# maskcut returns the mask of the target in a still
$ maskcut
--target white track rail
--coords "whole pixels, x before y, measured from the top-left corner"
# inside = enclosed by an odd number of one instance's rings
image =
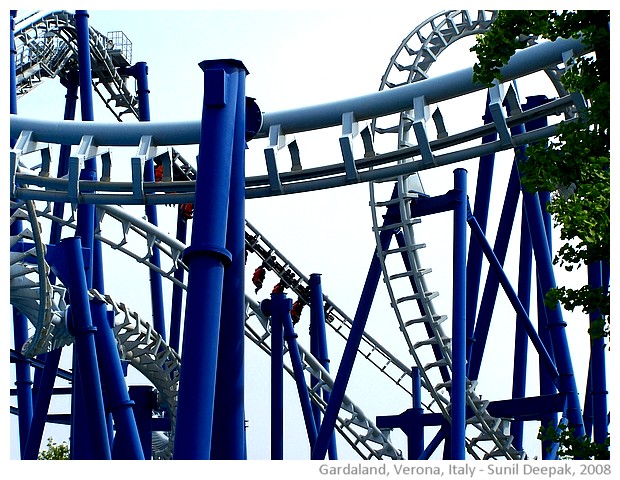
[[[441,326],[448,316],[437,313],[432,300],[440,294],[429,289],[425,276],[432,269],[423,267],[420,258],[420,250],[426,246],[415,241],[414,226],[423,220],[412,217],[411,202],[424,192],[418,173],[410,176],[400,176],[397,181],[397,196],[390,200],[378,201],[375,182],[370,183],[370,201],[378,254],[391,304],[408,350],[420,372],[423,386],[429,394],[431,400],[427,407],[430,411],[438,411],[450,422],[450,389],[452,369],[451,339]],[[438,14],[422,23],[405,38],[394,55],[382,79],[381,89],[388,89],[427,79],[429,69],[440,54],[448,47],[464,37],[481,33],[487,29],[495,17],[495,12],[479,11],[474,17],[466,11],[446,11]],[[474,414],[467,422],[477,432],[467,438],[467,450],[475,458],[489,458],[501,456],[511,459],[520,459],[524,455],[511,445],[512,437],[507,433],[508,419],[494,419],[486,411],[486,404],[475,394],[475,384],[467,382],[467,405]],[[419,145],[429,144],[426,127],[427,117],[419,113],[426,108],[422,98],[415,109],[401,113],[395,125],[381,128],[373,125],[376,134],[394,134],[399,149],[410,146],[413,140],[410,136],[414,135]],[[379,235],[386,228],[398,230],[404,239],[404,245],[386,250],[382,250]],[[381,213],[385,207],[397,208],[399,220],[394,224],[381,226]],[[437,108],[432,118],[439,136],[446,134],[441,114]],[[420,152],[432,162],[432,154],[430,149]]]

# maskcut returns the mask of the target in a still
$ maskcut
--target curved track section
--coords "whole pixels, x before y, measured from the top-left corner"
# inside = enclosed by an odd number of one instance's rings
[[[432,399],[427,407],[431,411],[438,411],[450,421],[450,387],[452,375],[451,339],[441,325],[448,317],[437,312],[432,300],[440,294],[429,289],[425,276],[432,269],[424,267],[420,259],[420,251],[426,246],[415,241],[414,226],[422,221],[411,214],[411,202],[425,193],[418,173],[398,178],[393,199],[380,201],[376,198],[375,183],[370,182],[370,191],[373,226],[385,283],[398,324],[412,358],[419,369],[423,385]],[[382,79],[380,89],[389,89],[429,78],[429,69],[444,50],[463,38],[484,32],[494,20],[496,12],[479,11],[475,17],[466,11],[446,11],[438,14],[422,23],[407,36],[394,54]],[[479,433],[467,439],[467,449],[474,458],[486,458],[501,456],[511,459],[523,458],[511,445],[512,437],[506,433],[508,420],[492,418],[486,411],[486,404],[475,394],[475,386],[470,383],[467,388],[467,403],[473,414],[468,423]],[[422,98],[414,101],[415,110],[404,111],[399,115],[397,124],[386,128],[374,125],[375,134],[396,134],[398,148],[412,146],[412,132],[418,144],[428,143],[425,115],[420,115],[428,108]],[[399,230],[398,247],[385,250],[381,247],[380,233],[387,228]],[[381,225],[381,214],[385,207],[397,209],[398,224]],[[432,117],[438,137],[447,136],[440,110],[436,109]],[[432,158],[432,151],[421,151],[422,157]]]
[[[59,78],[63,80],[77,69],[77,35],[75,27],[74,15],[65,11],[34,14],[19,21],[15,27],[17,92],[18,98],[40,85],[47,79]],[[107,107],[120,122],[122,115],[129,113],[138,117],[137,97],[126,87],[126,76],[120,74],[118,70],[131,65],[132,44],[121,32],[111,32],[105,35],[90,27],[91,64],[93,71],[93,87]]]
[[[173,445],[180,362],[178,354],[172,350],[150,324],[123,303],[117,303],[108,295],[102,295],[91,289],[90,296],[107,304],[122,319],[116,322],[114,328],[122,359],[128,361],[157,388],[164,408],[172,423],[169,441],[154,442],[154,458],[171,459]],[[98,208],[99,223],[105,220],[108,225],[106,229],[110,237],[104,235],[100,229],[97,239],[148,268],[157,270],[162,276],[186,290],[188,286],[175,279],[174,272],[179,268],[188,270],[180,258],[186,246],[140,218],[136,217],[119,207],[105,205]],[[345,397],[336,429],[362,458],[402,458],[401,452],[391,443],[387,434],[379,429],[350,398]],[[291,263],[254,227],[248,223],[246,229],[246,249],[257,256],[260,262],[277,275],[285,286],[295,292],[304,304],[309,303],[308,279]],[[365,334],[364,345],[360,350],[366,360],[404,390],[404,379],[411,374],[409,370],[374,339]],[[271,354],[269,321],[264,317],[256,301],[247,296],[248,316],[245,335],[264,352]],[[308,388],[312,401],[324,410],[325,404],[320,391],[330,392],[334,381],[329,374],[310,353],[300,346],[303,364],[306,372],[318,381],[314,387],[308,379]],[[346,341],[353,321],[326,296],[325,300],[326,322]],[[71,229],[76,229],[75,218],[63,219],[53,216],[48,208],[34,213],[42,219],[50,220]],[[153,248],[158,248],[172,266],[168,271],[157,267],[150,262]],[[142,248],[133,240],[130,245],[127,238],[130,233],[142,239]],[[33,338],[42,336],[42,328],[36,323]],[[72,343],[74,337],[66,336],[64,345]],[[292,367],[286,365],[287,372],[292,376]],[[252,316],[258,320],[258,324],[251,321]]]

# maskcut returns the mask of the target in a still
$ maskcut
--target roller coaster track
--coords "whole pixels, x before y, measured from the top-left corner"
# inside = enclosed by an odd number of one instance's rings
[[[74,15],[65,11],[34,14],[19,21],[15,28],[17,92],[18,98],[40,85],[47,79],[59,78],[64,79],[77,69],[77,37]],[[122,115],[129,113],[138,117],[137,97],[126,87],[127,75],[121,75],[118,70],[131,65],[131,42],[120,32],[110,32],[107,36],[90,27],[90,46],[93,77],[93,87],[106,106],[120,122]]]
[[[94,289],[89,294],[112,308],[116,315],[123,314],[121,321],[116,323],[114,328],[122,359],[127,360],[157,388],[172,424],[171,441],[173,437],[180,363],[180,358],[165,342],[152,326],[123,303],[117,303],[108,295],[102,295]],[[186,289],[186,285],[173,278],[177,268],[188,269],[180,258],[186,245],[166,235],[149,223],[115,206],[100,206],[99,211],[99,224],[105,219],[117,222],[116,230],[121,230],[122,237],[120,241],[103,236],[101,231],[96,235],[97,239],[152,269],[156,269],[164,277]],[[347,397],[343,401],[337,429],[352,447],[364,458],[402,458],[400,453],[390,442],[385,433],[378,429],[356,404]],[[55,309],[57,319],[37,319],[36,315],[41,314],[49,309],[32,309],[32,302],[13,301],[13,284],[12,280],[12,302],[32,319],[35,329],[27,348],[22,350],[22,355],[30,357],[72,343],[73,339],[65,328],[63,309]],[[265,266],[278,275],[305,303],[309,303],[309,289],[306,277],[296,268],[252,226],[248,224],[246,243],[248,251],[256,253]],[[364,357],[404,389],[401,380],[409,373],[403,365],[371,337],[365,336],[366,350]],[[246,325],[246,336],[265,352],[271,354],[269,322],[262,313],[256,301],[246,296],[248,307],[248,321]],[[305,370],[317,380],[317,385],[308,387],[312,400],[324,411],[325,403],[319,391],[330,392],[334,381],[316,359],[300,345],[300,351]],[[28,201],[19,208],[16,204],[14,218],[51,220],[71,229],[77,228],[74,218],[61,219],[51,214],[49,208],[36,212],[33,202]],[[351,321],[337,306],[326,297],[325,306],[328,323],[346,340]],[[156,267],[150,260],[153,248],[157,248],[168,257],[173,266],[167,271]],[[24,260],[16,258],[13,263],[16,270],[16,290],[25,283],[17,274],[25,277],[24,269],[32,270]],[[131,232],[142,238],[145,244],[143,253],[131,248],[126,236]],[[153,454],[157,458],[171,458],[172,444],[165,446]],[[47,290],[41,288],[46,306],[57,294],[49,285]],[[36,250],[43,251],[46,246],[38,241],[28,254],[40,262],[44,257],[35,255]],[[259,318],[258,329],[251,325],[250,317]],[[28,286],[39,294],[36,284],[29,282]],[[19,238],[32,236],[29,229]],[[34,338],[39,339],[36,350],[32,345]],[[43,261],[43,271],[49,271],[49,266]],[[293,375],[292,368],[286,366],[287,373]],[[41,276],[43,282],[48,276]]]
[[[461,37],[482,31],[493,20],[480,12],[476,20],[461,11],[445,12],[427,21],[434,28],[428,37],[417,28],[399,47],[414,60],[407,65],[395,55],[382,81],[381,92],[357,99],[292,111],[265,113],[258,138],[269,138],[265,153],[267,174],[246,179],[246,199],[287,194],[371,181],[371,204],[376,235],[380,230],[377,209],[396,201],[402,220],[396,227],[404,235],[405,245],[396,250],[378,252],[400,328],[435,405],[449,422],[450,403],[444,393],[449,386],[450,346],[441,324],[445,317],[436,313],[425,281],[415,241],[409,201],[423,192],[416,172],[511,148],[554,135],[558,124],[520,135],[511,134],[510,127],[535,118],[565,113],[578,107],[579,96],[566,94],[528,113],[513,109],[508,116],[500,104],[508,96],[498,84],[489,91],[499,106],[490,124],[431,141],[426,134],[426,118],[407,105],[427,107],[442,100],[474,92],[482,87],[471,84],[470,68],[439,79],[427,78],[426,72],[439,52]],[[14,218],[47,218],[73,228],[77,203],[98,203],[99,220],[110,217],[120,223],[124,240],[113,241],[98,233],[99,239],[178,284],[172,273],[183,266],[182,253],[185,246],[142,220],[107,204],[134,205],[193,202],[196,172],[174,149],[175,145],[199,143],[199,122],[107,125],[93,122],[43,122],[11,115],[11,136],[19,139],[11,152],[11,195],[24,203],[15,210]],[[19,95],[23,95],[46,78],[61,76],[74,67],[75,39],[71,14],[57,12],[24,20],[17,30]],[[34,240],[34,248],[12,259],[12,277],[19,278],[15,286],[38,296],[40,309],[28,313],[38,327],[22,354],[34,355],[71,341],[62,327],[63,288],[45,284],[49,268],[41,261],[46,253],[35,229],[11,240]],[[98,296],[117,312],[124,312],[124,320],[115,327],[123,355],[156,384],[171,412],[176,404],[176,384],[169,373],[179,369],[179,358],[137,314],[106,296]],[[95,88],[118,120],[128,111],[137,116],[136,98],[127,91],[105,37],[91,29],[91,48],[100,76]],[[347,397],[340,408],[349,414],[336,427],[361,456],[402,458],[386,437]],[[505,434],[506,420],[492,418],[470,384],[467,404],[475,414],[468,422],[481,432],[468,440],[468,450],[476,459],[483,440],[494,446],[481,457],[520,458]],[[246,249],[253,254],[305,303],[309,303],[307,278],[253,227],[246,221]],[[340,146],[343,157],[332,164],[303,170],[294,133],[341,125]],[[564,52],[583,53],[579,41],[563,41],[538,45],[518,54],[504,71],[508,79],[545,69],[553,69],[564,60]],[[405,391],[410,369],[365,333],[359,353]],[[137,151],[130,181],[111,181],[109,147],[135,146]],[[66,178],[55,178],[50,171],[49,144],[78,144]],[[268,323],[253,300],[248,298],[248,320],[255,315],[263,329],[259,331],[246,323],[246,336],[270,354]],[[326,322],[346,341],[352,321],[325,296]],[[300,348],[306,371],[319,380],[319,388],[329,391],[333,381],[312,355]],[[79,167],[86,158],[100,157],[105,171],[100,181],[79,181]],[[372,182],[397,179],[399,196],[393,201],[381,202],[374,197]],[[140,165],[146,158],[158,158],[164,166],[163,182],[144,182]],[[398,148],[382,155],[374,151],[372,133],[397,133]],[[146,240],[147,251],[143,256],[130,250],[125,236],[131,229]],[[397,298],[391,283],[401,278],[413,282],[414,296]],[[386,258],[394,253],[406,256],[407,271],[388,272]],[[158,248],[172,260],[168,271],[150,263],[152,248]],[[71,203],[71,218],[61,219],[51,216],[51,202]],[[289,172],[278,172],[276,157],[287,146],[293,169]],[[500,140],[471,148],[464,144],[497,131]],[[398,126],[377,128],[375,118],[399,114]],[[414,343],[409,333],[411,325],[424,326],[428,339]],[[416,303],[422,315],[412,320],[403,313],[402,305]],[[35,151],[42,155],[36,169],[25,166]],[[408,74],[408,79],[396,81],[387,75],[394,69]],[[312,400],[324,409],[324,402],[316,389],[309,388]],[[420,352],[430,346],[433,350],[431,363],[426,363]],[[353,152],[360,137],[364,155],[356,158]],[[173,170],[183,171],[186,181],[173,181]],[[44,210],[35,211],[34,200],[48,203]],[[442,119],[438,113],[432,117],[440,132]],[[170,453],[170,442],[159,455],[166,459]],[[413,129],[417,143],[412,143],[407,132]],[[364,120],[372,120],[372,127],[362,127]],[[410,39],[417,38],[422,45],[413,46]],[[22,280],[34,276],[38,280]]]
[[[452,374],[452,359],[451,340],[441,324],[449,317],[437,313],[433,301],[440,293],[429,290],[425,276],[433,270],[423,267],[420,258],[420,250],[426,246],[415,241],[414,226],[423,221],[412,217],[411,205],[424,191],[418,174],[402,176],[397,179],[397,195],[386,201],[378,201],[374,182],[369,183],[373,224],[384,279],[395,315],[408,349],[420,373],[423,387],[429,392],[431,399],[429,410],[437,409],[449,422],[451,417],[450,389]],[[477,17],[472,19],[467,11],[450,11],[437,14],[424,22],[403,41],[393,56],[381,82],[380,90],[393,88],[428,78],[428,71],[443,51],[462,38],[484,32],[495,18],[496,12],[479,11]],[[475,392],[475,384],[467,383],[467,404],[472,413],[467,423],[479,433],[475,438],[466,438],[466,448],[474,458],[487,458],[499,456],[515,460],[524,456],[511,445],[512,439],[508,432],[509,419],[495,419],[486,412],[486,405]],[[396,134],[399,148],[411,146],[410,133],[414,133],[419,145],[428,142],[426,119],[424,99],[420,98],[413,101],[414,109],[400,113],[397,125],[381,128],[373,125],[376,134]],[[381,247],[380,234],[385,228],[398,229],[399,237],[398,247],[385,249]],[[381,226],[380,213],[386,206],[398,210],[397,223],[386,226]],[[432,117],[439,137],[447,135],[440,110],[436,109]],[[432,162],[433,152],[425,148],[420,154]],[[485,450],[483,441],[491,443],[491,450]],[[393,257],[402,258],[402,262],[395,262]]]

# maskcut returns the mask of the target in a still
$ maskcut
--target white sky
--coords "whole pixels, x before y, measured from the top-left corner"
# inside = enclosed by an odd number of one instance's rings
[[[246,94],[255,98],[261,110],[271,112],[358,96],[376,91],[392,54],[411,30],[441,9],[409,3],[386,8],[290,8],[286,2],[265,4],[274,7],[251,10],[247,4],[231,3],[226,6],[238,10],[117,10],[119,4],[110,2],[108,12],[90,8],[90,26],[104,34],[121,29],[133,43],[133,62],[147,61],[152,121],[192,120],[200,118],[202,97],[202,73],[197,63],[205,59],[232,58],[242,60],[250,73],[246,83]],[[367,184],[326,191],[246,202],[247,218],[305,274],[322,273],[324,293],[353,318],[374,246]],[[262,353],[252,354],[245,376],[248,384],[249,458],[269,458],[268,378],[263,375],[269,359]],[[451,248],[451,215],[444,214],[422,224],[421,239],[429,246],[421,254],[425,266],[432,266],[433,272],[428,280],[430,288],[441,293],[436,305],[440,313],[450,314],[451,297],[449,289],[451,266],[444,259]],[[369,381],[365,373],[354,370],[350,396],[370,416],[399,413],[409,406],[408,400]],[[494,399],[508,398],[510,391],[492,392],[501,376],[511,376],[512,353],[505,357],[504,326],[496,318],[490,336],[492,360],[481,375],[481,389]],[[52,80],[18,101],[18,113],[29,117],[61,119],[64,106],[64,88]],[[328,134],[298,134],[303,166],[335,162],[339,159],[338,130]],[[307,459],[307,443],[293,383],[289,382],[285,445],[286,459]],[[124,302],[148,319],[150,306],[146,296],[141,303],[126,269],[116,265],[108,274],[105,287],[115,300]],[[367,327],[373,336],[386,345],[397,344],[398,339],[380,336],[396,327],[383,324],[393,320],[382,283]],[[443,113],[449,132],[479,125],[465,123],[466,114],[479,123],[485,106],[471,102],[452,106]],[[471,54],[458,44],[448,50],[430,74],[434,76],[471,65]],[[452,187],[452,166],[421,175],[428,194],[443,194]],[[247,156],[247,170],[264,173],[263,143],[251,141]],[[501,207],[506,179],[497,174],[495,217]],[[95,96],[95,121],[114,121],[111,116]],[[174,235],[174,224],[165,224],[167,207],[159,207],[161,228]],[[574,357],[579,389],[585,389],[583,360],[580,365]],[[585,319],[576,320],[572,340],[584,334]],[[340,345],[329,345],[334,374]],[[178,148],[193,163],[197,148]],[[470,186],[475,184],[475,166],[468,164]],[[509,310],[504,321],[513,329],[515,315]],[[269,294],[272,284],[266,283],[258,300]],[[118,163],[130,158],[131,153],[113,157]],[[406,451],[402,436],[395,432],[392,438],[401,438],[399,447]],[[254,409],[253,405],[266,401],[266,409]],[[247,263],[248,278],[257,265]],[[483,387],[483,375],[487,374],[487,387]],[[401,358],[409,365],[413,359]]]

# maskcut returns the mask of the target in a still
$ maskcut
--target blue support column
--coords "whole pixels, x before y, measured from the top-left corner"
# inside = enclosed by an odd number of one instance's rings
[[[607,414],[608,416],[606,373],[605,348],[606,350],[605,340],[603,337],[595,338],[591,338],[591,358],[590,362],[593,428],[593,440],[595,443],[602,444],[606,441],[608,433]],[[593,288],[603,288],[601,261],[588,265],[588,283]],[[599,310],[590,313],[590,324],[601,319],[601,313]]]
[[[284,346],[282,317],[279,315],[273,315],[272,306],[272,302],[264,300],[261,304],[261,309],[266,315],[271,317],[271,358],[270,362],[271,384],[270,409],[271,415],[270,437],[271,455],[271,460],[283,460],[283,411],[284,407],[283,396],[283,352]]]
[[[25,359],[15,361],[17,395],[19,414],[18,420],[20,436],[20,451],[23,459],[31,423],[33,412],[32,380],[29,362]],[[15,67],[16,48],[14,38],[14,27],[17,10],[10,10],[10,114],[17,114],[16,74]],[[28,337],[28,319],[18,310],[12,307],[13,319],[13,329],[15,349],[19,352],[22,346]],[[22,224],[20,220],[16,220],[11,226],[11,235],[17,235],[22,229]],[[13,148],[16,139],[11,139],[10,143]]]
[[[113,332],[114,315],[108,315],[105,303],[95,299],[90,302],[93,324],[96,329],[95,342],[97,352],[98,364],[104,366],[100,370],[107,397],[107,407],[113,417],[116,431],[113,444],[112,459],[144,460],[144,457],[133,410],[133,403],[129,396],[118,351],[117,342]]]
[[[183,366],[180,377],[174,459],[209,459],[211,450],[216,376],[224,270],[224,266],[232,261],[231,253],[225,248],[228,217],[229,198],[238,88],[239,83],[244,81],[246,71],[241,62],[234,60],[201,61],[200,66],[204,73],[204,98],[197,172],[194,223],[191,244],[185,251],[184,258],[189,265],[187,304],[183,336],[182,354]]]
[[[481,277],[483,253],[479,246],[474,242],[470,242],[467,261],[467,324],[466,328],[468,341],[467,350],[468,348],[467,359],[471,357],[476,316],[478,305],[479,290]],[[495,159],[495,154],[490,154],[481,157],[479,162],[473,213],[478,220],[483,232],[486,232],[489,207],[491,203],[490,198]],[[487,103],[483,120],[485,125],[494,122],[489,107],[489,99],[487,95]],[[483,145],[497,140],[497,132],[496,131],[482,138]]]
[[[246,306],[245,300],[245,137],[246,109],[245,84],[240,75],[238,86],[232,159],[226,240],[226,248],[230,253],[232,258],[224,273],[221,318],[217,365],[213,431],[218,441],[211,446],[211,459],[241,460],[246,459],[245,434],[244,379],[244,351]]]
[[[174,283],[172,293],[169,346],[177,352],[179,352],[181,323],[184,292],[183,288],[178,284]],[[183,218],[179,214],[177,221],[176,239],[185,245],[187,232],[187,220]],[[184,281],[185,274],[183,268],[179,266],[174,273],[174,277],[181,285]]]
[[[561,309],[559,303],[553,308],[545,308],[549,333],[553,347],[557,369],[560,375],[558,386],[559,392],[567,394],[567,406],[566,417],[569,422],[569,427],[575,429],[574,433],[578,438],[585,434],[581,407],[565,330],[566,324],[562,317]],[[525,207],[527,219],[531,235],[539,282],[542,296],[546,294],[549,290],[556,287],[550,244],[550,224],[545,225],[545,221],[549,222],[545,206],[546,203],[539,200],[539,195],[523,191],[523,200]],[[528,110],[549,101],[546,96],[539,96],[527,97],[527,102],[523,107],[524,111]],[[546,125],[546,118],[526,123],[524,130],[528,131]],[[540,194],[547,198],[548,193],[544,192]]]
[[[473,336],[474,342],[469,359],[468,376],[469,380],[477,380],[480,370],[499,288],[499,278],[492,274],[487,276]],[[513,164],[507,188],[493,251],[501,266],[504,263],[512,230],[520,192],[517,165]],[[471,242],[476,244],[480,246],[477,242]]]
[[[39,452],[50,404],[57,371],[62,351],[61,349],[55,349],[45,355],[45,362],[42,375],[40,377],[38,384],[38,391],[34,407],[32,422],[28,434],[27,443],[24,454],[22,458],[26,460],[36,460]]]
[[[139,122],[147,122],[151,120],[150,113],[150,109],[148,79],[148,68],[146,62],[137,62],[136,64],[125,69],[125,73],[134,77],[136,81],[136,92],[138,99]],[[161,274],[154,269],[149,269],[149,275],[151,295],[151,304],[154,328],[161,335],[163,339],[166,339],[165,317],[164,312]],[[154,163],[153,158],[149,158],[145,161],[143,179],[146,182],[155,182]],[[145,205],[145,211],[147,219],[151,224],[158,226],[157,210],[156,205]],[[161,267],[160,250],[154,246],[150,260],[151,263],[157,267]]]
[[[71,70],[61,82],[66,88],[64,116],[63,117],[64,120],[74,120],[78,97],[79,80],[77,72]],[[70,156],[71,149],[71,145],[61,145],[57,173],[57,179],[67,175],[68,171],[68,160]],[[59,222],[52,222],[50,229],[50,244],[56,244],[60,241],[62,226]],[[63,219],[65,204],[62,202],[55,202],[53,206],[53,215]]]
[[[532,246],[529,231],[522,206],[522,215],[520,244],[518,290],[518,298],[524,309],[525,313],[529,315],[529,309],[531,298],[532,252]],[[528,345],[528,336],[525,327],[517,319],[515,330],[515,338],[514,361],[512,396],[513,399],[522,398],[526,396]],[[523,421],[519,420],[511,422],[510,431],[514,438],[513,443],[514,447],[519,451],[523,450]]]
[[[329,372],[329,359],[326,335],[324,302],[320,274],[310,274],[309,282],[310,292],[310,330],[311,352],[327,372]],[[337,460],[338,457],[335,432],[334,432],[328,448],[328,455],[331,460]],[[319,407],[312,404],[316,426],[320,425],[322,416]],[[329,393],[324,391],[324,399],[327,404],[330,397]],[[314,387],[317,381],[312,377],[310,386]]]
[[[420,372],[418,367],[412,367],[412,395],[413,403],[412,416],[410,430],[407,434],[408,440],[408,460],[418,460],[423,453],[424,449],[424,427],[422,423],[423,410],[421,400],[421,379]]]
[[[560,375],[558,387],[559,391],[567,394],[568,405],[566,414],[571,428],[575,428],[575,436],[584,436],[584,428],[580,403],[565,331],[566,324],[562,317],[559,304],[554,308],[546,308],[549,332],[553,345],[557,369]],[[546,239],[541,209],[534,195],[524,192],[524,202],[526,207],[528,224],[532,235],[532,240],[538,275],[542,290],[545,293],[556,286],[551,256]]]
[[[467,243],[467,182],[466,169],[457,169],[454,173],[455,190],[460,197],[460,204],[456,205],[454,211],[453,275],[452,341],[452,379],[450,391],[451,401],[451,460],[465,460],[466,397],[467,382],[466,375],[466,267]]]
[[[129,397],[134,403],[133,409],[136,422],[142,447],[143,457],[148,460],[152,458],[152,412],[157,406],[157,394],[151,385],[131,385],[128,390]]]
[[[88,441],[92,447],[90,451],[93,459],[110,459],[111,455],[102,396],[101,383],[96,353],[94,334],[96,330],[92,323],[81,243],[79,236],[63,239],[55,248],[48,250],[47,258],[48,262],[68,290],[71,300],[71,308],[72,332],[75,338],[74,343],[75,355],[78,361],[79,369],[81,393],[85,418],[88,422],[88,426],[81,430],[82,434],[88,435]],[[83,459],[78,455],[71,458],[78,459]]]

